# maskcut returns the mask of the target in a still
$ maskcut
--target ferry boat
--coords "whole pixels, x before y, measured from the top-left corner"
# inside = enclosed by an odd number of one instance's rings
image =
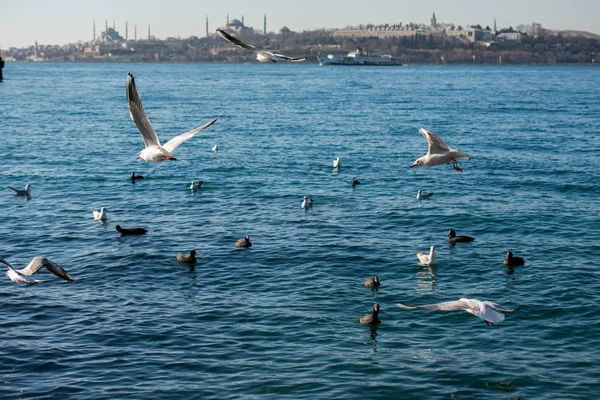
[[[320,65],[355,65],[378,66],[384,65],[389,66],[399,66],[403,64],[398,59],[394,59],[391,55],[371,55],[362,51],[360,47],[356,51],[348,53],[346,56],[337,56],[330,54],[325,58],[321,58],[317,57]]]

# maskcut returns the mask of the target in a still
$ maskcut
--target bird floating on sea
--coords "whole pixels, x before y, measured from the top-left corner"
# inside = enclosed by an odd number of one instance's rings
[[[132,229],[123,228],[119,225],[116,225],[116,230],[122,234],[120,235],[141,235],[147,233],[147,230],[143,228],[130,228]]]
[[[451,229],[448,233],[448,240],[450,243],[467,242],[471,242],[475,240],[475,238],[468,236],[457,236],[455,231]]]
[[[297,58],[286,56],[281,54],[275,53],[268,51],[259,49],[252,45],[250,45],[220,29],[216,29],[217,32],[222,38],[238,47],[255,52],[257,60],[261,62],[274,62],[272,63],[289,61],[292,62],[299,62],[304,61],[306,57]]]
[[[133,181],[138,180],[144,179],[144,176],[136,175],[135,172],[132,172],[131,174],[131,178]]]
[[[176,256],[176,260],[181,263],[187,263],[191,264],[196,262],[196,250],[194,249],[195,250],[191,250],[189,254],[185,254],[181,253]]]
[[[471,160],[471,158],[466,154],[448,147],[443,140],[433,133],[422,128],[418,130],[428,142],[428,150],[427,154],[417,159],[410,167],[410,168],[418,166],[434,166],[452,162],[453,166],[456,171],[462,172],[462,169],[458,166],[457,161],[458,159],[465,160]]]
[[[145,149],[140,152],[138,156],[148,162],[160,162],[166,160],[176,160],[176,158],[171,154],[179,145],[193,137],[199,132],[207,128],[216,122],[218,117],[201,126],[173,138],[162,146],[159,139],[146,114],[143,107],[139,96],[137,92],[133,75],[128,73],[126,84],[126,91],[129,109],[131,118],[137,127],[144,141]]]
[[[36,284],[44,281],[42,280],[38,280],[31,277],[44,267],[50,272],[56,276],[71,283],[75,281],[70,274],[59,265],[48,259],[43,257],[34,257],[29,264],[25,268],[17,270],[9,263],[4,259],[0,257],[0,262],[8,266],[8,270],[6,274],[14,283],[31,284]]]
[[[334,160],[333,161],[333,168],[338,169],[342,168],[341,167],[341,162],[339,157],[338,157]]]
[[[191,182],[190,186],[189,187],[190,190],[195,191],[200,189],[203,183],[203,180],[199,180],[201,181],[195,181]]]
[[[420,201],[426,199],[428,199],[432,197],[434,193],[432,192],[426,193],[422,193],[422,191],[420,190],[418,190],[416,198]]]
[[[253,245],[251,243],[248,235],[247,234],[244,238],[240,239],[235,243],[235,247],[240,248],[252,247],[251,246]]]
[[[356,177],[353,177],[352,186],[360,185],[362,183],[356,179]]]
[[[95,209],[93,210],[93,214],[94,220],[100,221],[104,221],[107,220],[107,212],[108,210],[103,207],[99,210],[99,211]]]
[[[515,256],[514,257],[512,252],[508,252],[504,261],[503,264],[507,266],[521,266],[525,264],[525,260],[521,257]]]
[[[456,301],[451,301],[434,304],[414,306],[408,305],[401,302],[395,302],[395,304],[402,308],[409,309],[421,309],[430,310],[451,311],[464,310],[484,320],[487,326],[502,322],[505,318],[504,314],[498,311],[509,312],[515,311],[519,308],[514,308],[506,307],[490,301],[483,301],[475,299],[462,298]]]
[[[24,189],[16,189],[12,187],[9,186],[10,189],[18,196],[23,196],[30,197],[30,193],[31,185],[27,183]]]
[[[376,325],[381,323],[381,322],[378,316],[380,308],[379,304],[375,303],[373,306],[373,310],[371,314],[366,314],[362,317],[360,318],[360,322],[361,324],[372,325]]]
[[[301,207],[301,208],[306,209],[310,207],[312,207],[313,201],[313,200],[311,197],[310,199],[306,196],[304,196],[303,201]]]
[[[371,278],[372,277],[368,277],[364,279],[363,284],[366,287],[371,287],[371,288],[380,286],[380,282],[378,276],[376,275]]]
[[[430,249],[430,253],[428,254],[423,253],[418,250],[416,250],[416,254],[418,258],[421,263],[421,265],[428,266],[437,264],[437,261],[435,255],[435,246],[431,246]]]
[[[218,144],[215,144],[212,148],[212,150],[216,152],[217,150],[218,152]]]

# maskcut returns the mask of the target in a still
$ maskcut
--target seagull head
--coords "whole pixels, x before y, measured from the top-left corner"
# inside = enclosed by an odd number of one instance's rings
[[[424,165],[424,162],[423,157],[420,157],[412,164],[408,167],[410,168],[418,166],[420,166]]]

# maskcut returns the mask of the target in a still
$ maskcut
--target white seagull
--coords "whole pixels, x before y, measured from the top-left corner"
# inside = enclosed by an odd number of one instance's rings
[[[515,311],[519,308],[514,308],[506,307],[490,301],[483,301],[475,299],[462,298],[456,301],[451,301],[434,304],[414,306],[407,305],[401,302],[395,302],[395,304],[402,308],[411,309],[421,309],[432,310],[451,311],[464,310],[484,320],[484,321],[488,326],[501,322],[506,318],[503,314],[498,311],[509,312]]]
[[[429,254],[425,254],[421,252],[418,250],[416,250],[416,254],[422,265],[426,266],[438,264],[435,255],[435,246],[431,246],[430,248],[430,252]]]
[[[421,201],[419,200],[429,199],[433,194],[432,192],[423,194],[421,190],[418,190],[417,196],[417,200]]]
[[[189,189],[193,191],[195,191],[201,188],[202,184],[203,184],[203,180],[199,180],[201,181],[195,181],[191,182]]]
[[[307,196],[304,196],[303,201],[301,207],[304,209],[308,209],[306,208],[312,207],[313,202],[313,198],[309,199],[308,198]]]
[[[341,162],[339,157],[338,157],[334,160],[333,161],[333,168],[337,169],[341,168]]]
[[[411,168],[417,166],[434,166],[452,162],[454,169],[460,172],[462,172],[457,163],[457,159],[466,160],[471,160],[471,158],[466,154],[448,147],[443,140],[433,133],[422,128],[418,130],[428,142],[428,150],[427,154],[417,159],[410,167]]]
[[[106,221],[107,219],[107,211],[103,206],[99,211],[95,209],[93,210],[93,214],[94,220],[102,221]]]
[[[216,118],[206,124],[175,137],[161,146],[159,139],[146,114],[135,86],[134,78],[131,73],[128,73],[126,84],[126,91],[129,109],[131,118],[140,132],[146,148],[140,152],[137,158],[141,158],[148,162],[160,162],[166,160],[175,160],[177,159],[170,153],[181,144],[194,136],[199,132],[207,128],[216,122],[218,118]]]
[[[15,195],[22,196],[30,197],[30,193],[31,185],[27,183],[24,189],[16,189],[12,187],[9,186],[9,188],[15,192]]]
[[[269,51],[259,49],[252,45],[250,45],[220,29],[216,29],[217,33],[224,39],[238,47],[252,51],[256,53],[256,57],[258,61],[263,62],[283,62],[287,61],[294,62],[299,62],[304,61],[306,57],[299,58],[295,58],[287,56],[281,54],[273,53]]]
[[[215,144],[212,148],[213,151],[218,151],[218,144]]]
[[[6,274],[14,283],[31,284],[36,284],[44,281],[35,279],[32,276],[38,272],[41,268],[46,267],[47,270],[58,277],[71,283],[76,281],[70,276],[70,274],[57,264],[46,258],[42,257],[34,257],[27,267],[19,270],[14,269],[12,265],[2,258],[0,258],[0,263],[7,265],[8,269]]]

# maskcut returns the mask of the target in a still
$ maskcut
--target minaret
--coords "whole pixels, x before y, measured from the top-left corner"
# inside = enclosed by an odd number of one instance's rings
[[[108,30],[108,23],[106,18],[105,20],[105,32],[109,31]]]
[[[229,15],[227,12],[227,25],[229,25]]]
[[[433,12],[433,15],[431,19],[431,25],[433,28],[437,28],[437,20],[435,14],[435,12]]]
[[[151,32],[150,25],[148,25],[148,40],[150,40],[151,36]]]
[[[264,14],[264,34],[267,35],[267,23],[266,14]]]
[[[134,25],[134,40],[137,41],[137,25]]]
[[[494,34],[496,34],[497,30],[496,20],[494,18],[494,26],[493,31],[494,29]]]
[[[114,19],[113,22],[113,30],[116,31],[116,27]]]
[[[209,25],[208,16],[206,16],[206,37],[209,37]]]
[[[128,38],[128,21],[126,21],[125,28],[125,39],[127,42]]]
[[[242,26],[244,26],[244,17],[242,14],[241,23],[242,21]]]
[[[96,32],[95,19],[93,22],[93,40],[97,39],[96,38]]]

